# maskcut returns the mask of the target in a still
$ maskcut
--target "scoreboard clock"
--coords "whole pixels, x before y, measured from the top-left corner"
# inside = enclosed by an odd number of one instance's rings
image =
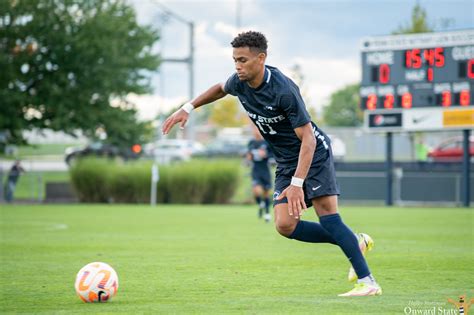
[[[365,125],[368,130],[391,131],[402,131],[468,129],[474,128],[474,29],[461,31],[385,36],[365,38],[362,42],[362,77],[360,93],[361,99],[361,107],[364,111]]]

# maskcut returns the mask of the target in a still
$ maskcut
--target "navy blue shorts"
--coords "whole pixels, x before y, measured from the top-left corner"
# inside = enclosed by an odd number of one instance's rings
[[[331,150],[328,150],[326,156],[311,167],[305,180],[303,185],[306,207],[312,207],[312,199],[323,196],[335,195],[339,195],[340,193],[339,187],[337,183],[332,154]],[[283,203],[289,203],[286,197],[280,200],[275,200],[281,193],[285,189],[291,184],[291,179],[296,170],[296,166],[287,168],[277,167],[275,178],[275,188],[273,197],[274,201],[274,206]]]
[[[252,186],[262,186],[264,190],[269,190],[272,188],[271,177],[270,173],[260,172],[253,172],[252,175]]]

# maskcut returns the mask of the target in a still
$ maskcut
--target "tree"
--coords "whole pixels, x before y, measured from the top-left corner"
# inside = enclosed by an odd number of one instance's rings
[[[23,143],[22,131],[36,128],[58,130],[71,134],[81,131],[87,136],[93,137],[97,128],[104,128],[109,140],[126,145],[138,141],[146,132],[146,123],[137,123],[135,110],[131,104],[126,104],[124,100],[128,93],[142,94],[150,91],[149,72],[157,69],[160,57],[152,52],[152,46],[159,39],[158,32],[150,27],[137,25],[135,11],[122,0],[97,0],[93,1],[71,0],[56,1],[52,0],[22,1],[0,1],[0,101],[0,130],[9,133],[9,143]],[[110,106],[115,103],[121,106]]]
[[[152,121],[137,121],[137,110],[129,105],[125,106],[123,104],[121,109],[112,109],[108,110],[106,120],[105,118],[99,128],[103,129],[107,135],[106,142],[119,146],[129,146],[138,143],[144,143],[152,141],[155,133],[155,129],[152,124]]]
[[[428,24],[426,10],[422,8],[419,4],[416,4],[412,11],[411,24],[401,26],[395,31],[391,33],[395,35],[398,34],[411,34],[418,33],[433,32],[433,28]]]
[[[330,126],[358,126],[362,124],[363,119],[363,115],[359,105],[360,101],[359,91],[360,89],[360,84],[352,84],[354,85],[349,85],[333,93],[330,98],[330,103],[324,109],[323,114],[325,123]]]
[[[239,127],[243,126],[248,122],[247,117],[243,112],[239,110],[239,106],[237,98],[228,96],[215,102],[212,106],[210,117],[210,121],[216,125],[220,127]]]

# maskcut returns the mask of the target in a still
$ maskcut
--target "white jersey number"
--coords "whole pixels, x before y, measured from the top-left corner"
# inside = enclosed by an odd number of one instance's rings
[[[264,123],[258,122],[260,121],[255,121],[255,123],[263,134],[268,134],[273,135],[277,133],[271,126],[271,125]],[[267,129],[269,130],[266,130]]]

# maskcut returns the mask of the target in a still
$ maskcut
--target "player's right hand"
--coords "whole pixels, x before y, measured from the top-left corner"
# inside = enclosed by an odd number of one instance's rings
[[[180,123],[180,128],[183,129],[189,117],[188,113],[182,109],[179,109],[167,118],[163,124],[162,129],[163,136],[164,135],[168,134],[171,129],[175,124]]]
[[[288,204],[288,209],[289,215],[295,218],[295,219],[299,219],[307,209],[304,199],[304,193],[302,188],[295,186],[291,185],[282,191],[282,193],[275,199],[280,200],[287,196]]]

